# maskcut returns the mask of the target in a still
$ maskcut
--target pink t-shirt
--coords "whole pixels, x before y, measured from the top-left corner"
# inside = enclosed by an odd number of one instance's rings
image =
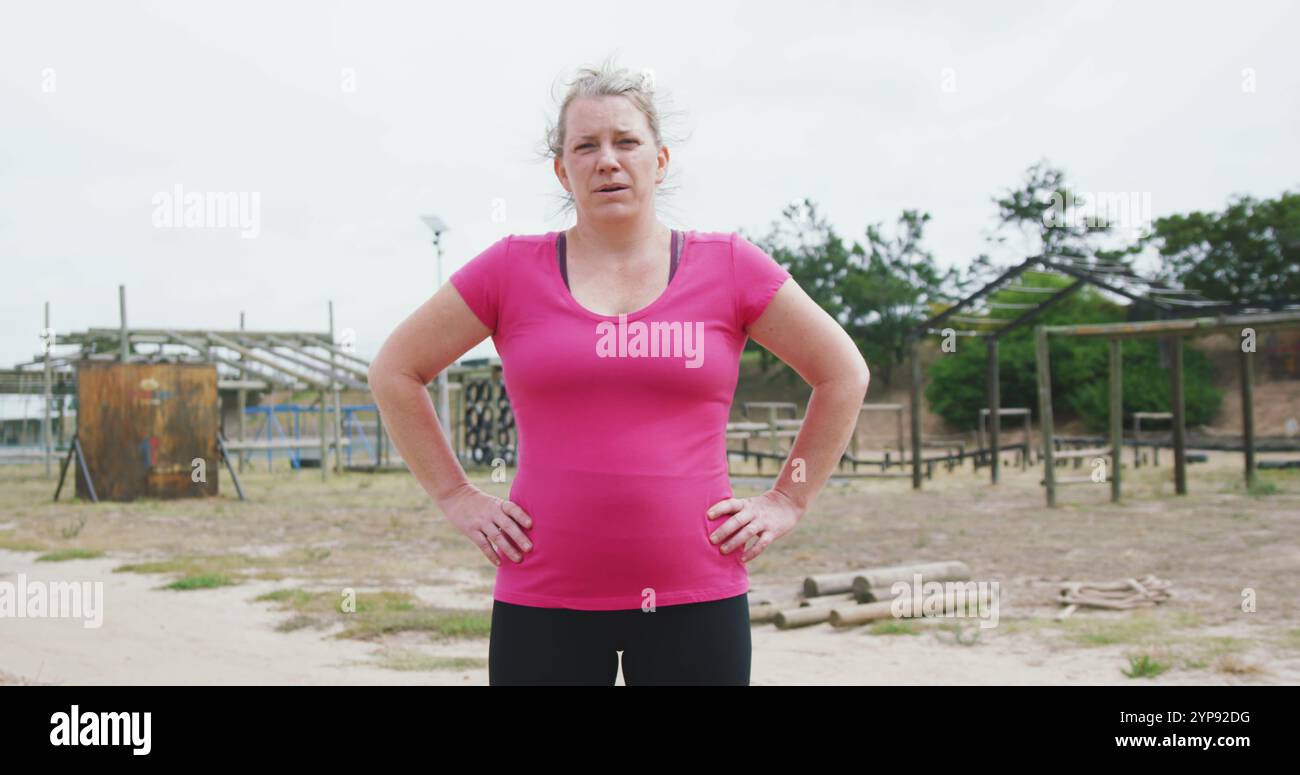
[[[493,335],[518,432],[518,469],[508,496],[534,518],[528,533],[535,547],[518,564],[505,555],[496,575],[493,599],[522,605],[589,610],[639,609],[647,598],[657,606],[717,600],[748,592],[748,573],[739,548],[725,555],[708,538],[727,518],[708,519],[706,509],[733,494],[728,476],[725,431],[737,382],[740,355],[752,324],[790,274],[758,247],[736,233],[686,231],[678,269],[663,294],[642,309],[622,316],[600,315],[578,304],[561,277],[556,255],[558,232],[504,236],[450,276],[450,282]]]

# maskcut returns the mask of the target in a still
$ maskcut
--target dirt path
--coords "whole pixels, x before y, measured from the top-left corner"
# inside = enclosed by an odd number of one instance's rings
[[[185,592],[161,589],[158,577],[111,571],[121,559],[74,560],[57,563],[35,562],[36,554],[0,550],[0,581],[16,582],[18,573],[33,581],[103,582],[103,624],[87,629],[81,619],[0,619],[0,683],[73,684],[341,684],[486,685],[487,639],[475,639],[442,646],[410,633],[387,637],[382,644],[332,638],[310,629],[282,632],[275,628],[287,615],[254,597],[293,584],[290,580],[251,582],[236,586]],[[1030,634],[1000,634],[988,642],[965,646],[941,639],[942,632],[933,629],[914,635],[874,635],[862,628],[838,630],[825,625],[780,632],[768,623],[754,626],[752,684],[1132,684],[1120,671],[1127,663],[1122,646],[1056,651]],[[1178,674],[1157,678],[1158,683],[1297,682],[1300,660],[1274,666],[1274,675],[1237,677],[1213,673]],[[429,657],[460,657],[483,660],[483,666],[452,669],[394,670],[383,666],[386,653],[416,653]]]

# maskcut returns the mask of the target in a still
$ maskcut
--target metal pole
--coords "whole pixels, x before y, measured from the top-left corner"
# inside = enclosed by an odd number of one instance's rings
[[[129,337],[127,325],[127,316],[125,286],[119,284],[120,327],[120,361],[124,363],[128,362],[130,350]]]

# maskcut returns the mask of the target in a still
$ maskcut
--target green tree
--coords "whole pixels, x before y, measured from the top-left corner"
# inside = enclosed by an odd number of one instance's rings
[[[993,197],[997,210],[997,226],[988,241],[1005,247],[1009,233],[1019,233],[1024,240],[1016,249],[1026,257],[1031,255],[1072,256],[1085,261],[1095,257],[1120,261],[1129,250],[1109,251],[1103,256],[1099,254],[1104,240],[1113,234],[1111,226],[1106,220],[1105,213],[1087,212],[1079,192],[1072,187],[1065,172],[1044,159],[1034,163],[1025,172],[1019,187],[1010,188]]]
[[[792,277],[808,295],[832,317],[842,324],[846,315],[842,289],[850,272],[849,249],[831,225],[819,215],[814,201],[805,198],[790,204],[783,209],[781,219],[773,222],[767,235],[761,238],[741,234],[760,247],[790,272]],[[759,351],[761,368],[766,371],[775,360],[768,351],[750,340],[745,349]]]
[[[1176,282],[1209,298],[1238,303],[1268,299],[1300,299],[1300,193],[1285,192],[1275,199],[1257,200],[1247,195],[1235,197],[1222,212],[1194,212],[1157,219],[1150,234],[1141,243],[1156,246],[1162,261],[1163,279]]]
[[[842,294],[848,314],[842,322],[846,330],[858,344],[868,362],[878,368],[885,386],[891,387],[895,367],[904,358],[908,333],[932,314],[932,308],[964,290],[967,280],[958,269],[939,270],[930,251],[922,246],[925,225],[932,216],[913,210],[906,210],[899,216],[893,236],[886,235],[881,223],[867,226],[865,247],[853,247],[854,269],[844,278]]]

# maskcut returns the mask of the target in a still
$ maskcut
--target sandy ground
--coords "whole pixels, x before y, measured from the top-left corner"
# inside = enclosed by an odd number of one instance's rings
[[[1057,511],[1045,510],[1036,471],[1007,470],[1004,484],[990,488],[985,471],[938,472],[919,494],[904,480],[858,480],[830,485],[802,524],[751,565],[752,597],[792,603],[805,574],[919,560],[960,559],[971,567],[976,580],[997,580],[1003,587],[999,626],[982,631],[973,620],[920,622],[913,633],[883,634],[863,626],[838,630],[826,623],[784,632],[767,623],[753,625],[753,684],[1300,684],[1300,642],[1294,581],[1300,562],[1300,478],[1295,472],[1265,472],[1269,495],[1242,493],[1237,455],[1222,454],[1192,468],[1193,493],[1181,499],[1171,495],[1169,466],[1128,471],[1131,496],[1118,506],[1108,503],[1106,485],[1065,488]],[[304,588],[408,591],[424,604],[482,614],[490,608],[491,566],[435,512],[409,476],[350,474],[321,483],[319,472],[247,473],[250,502],[232,501],[228,485],[217,500],[120,504],[50,503],[48,482],[3,471],[0,489],[0,582],[74,580],[104,583],[103,627],[86,629],[79,619],[0,619],[0,684],[487,684],[487,637],[441,638],[413,629],[365,639],[331,637],[340,627],[277,630],[293,613],[253,598],[270,590]],[[1111,579],[1150,573],[1173,580],[1176,599],[1158,609],[1129,612],[1080,611],[1064,624],[1054,623],[1056,583],[1063,579]],[[238,585],[188,591],[161,589],[179,574],[113,572],[125,563],[153,559],[233,557]],[[1154,678],[1135,680],[1120,672],[1140,653],[1168,662],[1172,667]],[[104,552],[97,558],[37,563],[40,552],[81,548]],[[394,657],[468,659],[452,667],[393,668]],[[1240,611],[1243,589],[1257,592],[1258,611]],[[738,478],[737,496],[761,492]],[[956,638],[952,625],[965,625],[965,638]]]

